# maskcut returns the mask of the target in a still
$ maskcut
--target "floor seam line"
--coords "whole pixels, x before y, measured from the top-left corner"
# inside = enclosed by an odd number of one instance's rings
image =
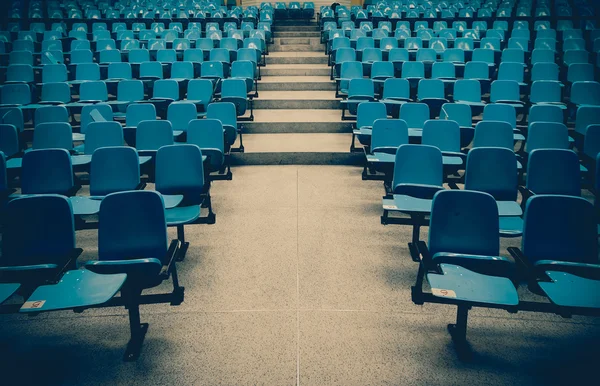
[[[297,201],[296,205],[297,211],[296,221],[297,219],[296,228],[297,233],[296,238],[296,248],[297,246],[296,255],[296,327],[297,333],[296,356],[297,360],[296,367],[296,384],[299,386],[300,384],[300,347],[299,349],[300,342],[299,317],[300,313],[299,300],[299,170],[297,167]]]

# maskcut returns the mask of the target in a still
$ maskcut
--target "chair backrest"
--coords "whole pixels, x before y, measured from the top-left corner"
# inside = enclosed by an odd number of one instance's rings
[[[85,154],[92,155],[96,149],[103,147],[116,146],[123,146],[124,142],[123,130],[120,124],[114,121],[108,121],[104,122],[93,122],[89,124],[86,130],[85,144],[84,148]]]
[[[223,153],[224,153],[224,146],[223,127],[221,121],[217,119],[195,119],[191,121],[190,120],[187,131],[187,143],[196,145],[202,149],[216,149]]]
[[[460,127],[470,128],[472,125],[472,112],[470,106],[465,104],[455,103],[446,103],[442,105],[439,119],[450,120],[454,121],[458,123]]]
[[[207,110],[207,118],[220,120],[224,126],[230,126],[237,129],[237,116],[235,106],[232,102],[228,102],[209,103]]]
[[[142,80],[123,80],[118,83],[117,90],[117,100],[121,101],[132,102],[139,101],[144,99],[144,88]]]
[[[563,111],[560,106],[552,105],[546,105],[542,104],[540,105],[532,105],[529,111],[528,117],[528,121],[529,125],[535,122],[555,122],[562,123],[564,120],[564,116]]]
[[[571,90],[571,103],[577,104],[588,105],[600,106],[600,82],[573,82]]]
[[[384,84],[383,93],[383,99],[396,97],[403,98],[410,98],[410,86],[409,82],[405,79],[394,78],[390,78],[385,80]]]
[[[128,106],[126,112],[126,127],[136,127],[141,121],[148,120],[155,120],[157,115],[156,114],[156,109],[154,105],[149,103],[133,103]]]
[[[187,131],[188,126],[190,121],[197,118],[196,105],[192,103],[188,102],[177,102],[169,105],[167,112],[167,120],[171,122],[173,130],[178,131]]]
[[[387,113],[385,104],[378,102],[363,102],[359,104],[357,111],[357,116],[356,127],[360,129],[360,128],[365,127],[372,127],[375,120],[380,119],[387,119]]]
[[[577,110],[576,117],[575,130],[579,133],[585,135],[587,130],[588,126],[594,124],[600,124],[600,106],[580,106]]]
[[[108,93],[106,83],[103,81],[89,81],[81,84],[80,87],[80,101],[103,101],[103,102],[108,100]]]
[[[136,136],[136,147],[138,150],[155,151],[163,146],[174,144],[172,124],[166,120],[145,120],[147,121],[142,121],[137,125]]]
[[[481,102],[481,86],[480,82],[476,80],[465,79],[455,81],[454,92],[454,101],[477,102],[477,103]]]
[[[470,150],[467,157],[467,161],[465,177],[465,190],[472,190],[484,192],[493,196],[496,200],[505,201],[515,201],[517,198],[518,176],[517,171],[517,158],[513,151],[505,148],[493,147],[479,147]]]
[[[567,81],[572,83],[582,81],[594,81],[594,68],[592,64],[586,63],[574,63],[569,65],[567,75]]]
[[[425,145],[435,146],[443,152],[460,152],[460,128],[458,122],[451,120],[443,120],[427,120],[423,126],[422,139],[421,143]]]
[[[529,190],[535,194],[555,194],[575,196],[581,196],[581,179],[579,161],[577,154],[571,150],[565,149],[542,148],[532,151],[529,155],[527,167],[526,186]]]
[[[561,84],[557,82],[553,81],[535,81],[531,84],[530,97],[530,103],[558,103],[562,102],[562,95]]]
[[[429,250],[432,255],[442,252],[483,256],[498,256],[500,247],[498,210],[496,202],[489,194],[471,191],[446,190],[436,193],[433,199],[429,232]]]
[[[25,153],[22,160],[21,179],[21,194],[59,194],[66,195],[74,186],[73,172],[70,154],[66,149],[51,148],[53,149],[47,149],[33,150]]]
[[[418,90],[417,95],[419,100],[434,98],[445,99],[445,89],[443,81],[436,79],[421,79],[418,84]]]
[[[179,85],[177,81],[171,79],[167,80],[162,79],[154,82],[153,97],[156,98],[164,98],[169,99],[175,101],[179,100]]]
[[[520,94],[519,83],[513,80],[497,80],[492,82],[490,96],[490,101],[493,103],[500,101],[520,101]]]
[[[406,103],[400,106],[400,119],[405,120],[409,128],[414,129],[421,129],[426,121],[430,119],[430,113],[429,106],[424,103]]]
[[[496,147],[510,149],[510,150],[514,149],[513,128],[508,122],[500,121],[481,121],[476,125],[473,143],[473,148],[484,147]]]
[[[48,122],[44,123],[40,123],[35,126],[33,137],[32,149],[50,149],[54,148],[70,150],[73,149],[72,130],[70,124],[65,122]]]
[[[156,155],[156,190],[164,194],[173,194],[198,195],[202,192],[205,183],[201,149],[197,145],[189,144],[178,144],[176,145],[164,146],[159,149]]]
[[[592,204],[583,198],[579,197],[555,195],[536,195],[528,200],[525,211],[522,241],[522,251],[529,261],[533,263],[542,260],[576,262],[598,264],[597,226],[595,212]]]
[[[11,124],[0,124],[0,152],[4,155],[2,156],[10,157],[16,154],[20,151],[19,140],[19,133],[17,127]],[[4,169],[7,167],[4,165]]]
[[[593,124],[588,126],[584,140],[584,144],[583,149],[584,154],[593,159],[596,159],[598,154],[600,153],[600,124]]]
[[[534,122],[529,125],[528,137],[526,143],[526,151],[531,152],[537,149],[569,149],[569,140],[568,129],[563,123],[543,122]]]
[[[23,197],[12,200],[6,205],[5,229],[3,230],[2,255],[0,259],[0,265],[5,266],[17,265],[56,264],[66,263],[76,245],[74,221],[71,203],[65,196],[49,194],[45,195]]]
[[[374,88],[374,83],[372,79],[356,78],[358,79],[351,79],[349,83],[348,94],[348,98],[351,99],[358,97],[364,98],[369,97],[373,98],[375,93]]]
[[[158,193],[153,191],[129,191],[109,194],[101,202],[99,217],[98,244],[98,260],[122,260],[142,258],[155,258],[164,263],[167,251],[167,227],[162,196]]]
[[[425,68],[423,62],[404,62],[402,66],[402,78],[425,78]]]
[[[120,146],[102,147],[98,148],[93,152],[90,167],[90,195],[99,196],[104,196],[115,192],[124,191],[135,190],[140,183],[140,173],[139,158],[137,152],[131,147],[122,146],[122,140]],[[86,148],[87,146],[87,137],[86,139]]]
[[[510,124],[512,128],[516,128],[516,109],[511,105],[499,103],[497,104],[489,104],[485,106],[483,114],[483,121],[499,121],[506,122]]]
[[[406,144],[408,144],[408,127],[405,121],[398,119],[376,119],[373,124],[371,143],[371,153],[374,153],[378,151],[385,152],[389,152],[393,149],[394,154],[399,146]]]
[[[394,166],[393,181],[392,185],[395,192],[401,193],[398,189],[401,185],[408,184],[425,185],[441,188],[443,179],[443,164],[441,151],[436,147],[425,145],[415,145],[409,144],[400,146],[397,151]]]

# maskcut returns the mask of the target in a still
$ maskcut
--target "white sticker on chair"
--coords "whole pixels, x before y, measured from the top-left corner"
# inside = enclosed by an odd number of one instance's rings
[[[388,210],[395,210],[399,208],[395,205],[383,205],[383,209]]]
[[[433,295],[441,297],[457,298],[455,291],[451,290],[435,288],[432,288],[431,290]]]
[[[21,308],[22,309],[37,309],[42,308],[46,301],[44,300],[39,300],[37,301],[29,301],[25,302]]]

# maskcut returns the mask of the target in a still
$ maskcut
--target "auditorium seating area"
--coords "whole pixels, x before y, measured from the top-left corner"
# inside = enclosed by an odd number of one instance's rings
[[[355,0],[336,3],[187,0],[11,0],[0,9],[0,113],[0,343],[2,384],[464,384],[563,384],[597,377],[593,368],[600,341],[600,209],[600,5],[591,0]]]

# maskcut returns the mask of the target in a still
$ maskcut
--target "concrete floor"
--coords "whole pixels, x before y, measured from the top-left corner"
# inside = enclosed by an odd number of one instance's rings
[[[376,181],[362,181],[359,167],[331,166],[248,166],[234,168],[234,181],[217,181],[213,186],[214,208],[217,215],[217,224],[187,226],[186,231],[191,244],[186,260],[179,265],[180,281],[186,288],[185,302],[176,308],[165,304],[142,306],[142,320],[151,323],[140,360],[131,364],[120,361],[129,335],[126,311],[120,308],[43,314],[33,318],[11,315],[0,316],[0,385],[55,385],[88,384],[156,385],[161,384],[194,385],[228,384],[309,385],[337,384],[344,385],[385,384],[403,385],[512,384],[564,384],[597,378],[596,360],[600,354],[600,319],[577,317],[565,319],[552,315],[473,309],[468,338],[475,354],[471,362],[461,363],[457,358],[445,326],[454,320],[454,307],[437,305],[415,306],[410,299],[410,289],[418,266],[409,259],[407,245],[410,235],[409,227],[380,224],[382,185]],[[78,246],[86,250],[81,260],[94,258],[97,247],[96,231],[78,232]],[[520,239],[502,241],[502,247],[518,246]],[[168,289],[169,282],[156,290]]]

